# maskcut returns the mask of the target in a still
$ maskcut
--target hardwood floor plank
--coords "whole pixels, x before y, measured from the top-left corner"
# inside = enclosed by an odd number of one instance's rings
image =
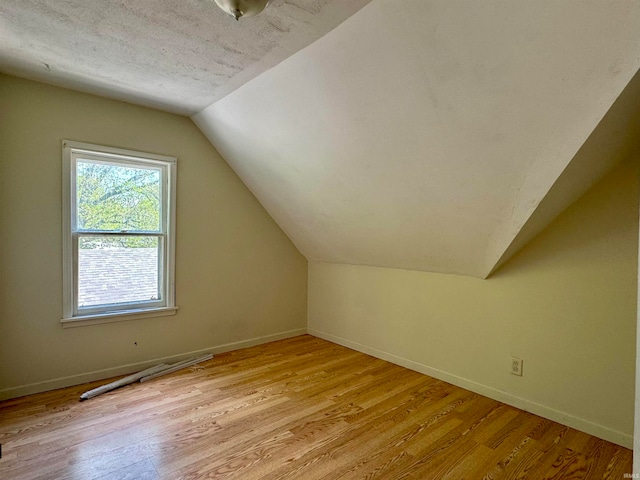
[[[98,480],[158,480],[158,475],[155,469],[149,459],[145,459],[130,466],[107,474],[98,478]]]
[[[367,410],[368,414],[357,414],[358,422],[351,422],[351,428],[321,449],[317,449],[304,456],[300,457],[284,468],[279,469],[266,478],[270,479],[283,478],[291,478],[291,471],[306,478],[322,478],[317,467],[317,463],[332,464],[330,475],[338,475],[338,470],[348,467],[355,462],[367,461],[374,457],[378,451],[386,452],[391,441],[397,441],[416,427],[414,422],[426,415],[430,415],[439,408],[456,399],[455,394],[453,398],[439,403],[435,402],[430,404],[428,408],[419,409],[418,406],[424,403],[424,399],[413,397],[409,401],[401,402],[395,405],[389,401],[382,401],[379,409],[371,407]],[[420,410],[421,416],[417,417],[406,413]],[[461,391],[456,393],[468,396],[468,392]]]
[[[563,479],[570,480],[580,480],[588,477],[590,471],[592,466],[592,460],[577,452],[567,448],[561,453],[550,468],[543,477],[544,480],[559,480]]]
[[[608,463],[603,476],[603,480],[611,480],[623,477],[631,471],[630,466],[632,462],[632,452],[628,449],[618,446],[609,463]]]
[[[182,370],[144,384],[131,385],[84,402],[77,401],[80,393],[106,382],[97,382],[0,402],[0,441],[3,445],[0,478],[13,480],[46,479],[113,480],[117,479],[168,480],[212,478],[240,480],[463,479],[484,480],[619,479],[631,472],[632,456],[629,450],[446,383],[308,335],[217,355],[194,369]]]
[[[394,449],[395,455],[390,456],[385,444],[394,444],[392,440],[381,438],[378,449],[373,453],[369,453],[366,448],[361,450],[356,461],[345,462],[341,470],[326,475],[322,480],[329,480],[333,478],[384,478],[405,467],[416,462],[416,458],[411,452],[410,448]],[[460,426],[461,420],[454,418],[450,418],[441,423],[431,425],[423,435],[415,436],[404,444],[409,447],[415,443],[428,444],[436,441]]]
[[[473,449],[456,463],[448,463],[448,469],[442,478],[454,480],[475,480],[478,471],[486,471],[490,466],[495,465],[497,456],[495,451],[481,444],[475,444]]]
[[[517,445],[524,436],[537,427],[541,419],[535,415],[519,410],[519,414],[484,442],[485,445],[493,449],[501,448],[510,449]]]
[[[529,470],[535,466],[544,453],[537,449],[531,438],[528,436],[522,439],[513,449],[499,459],[497,463],[484,475],[483,480],[521,479],[526,478]]]

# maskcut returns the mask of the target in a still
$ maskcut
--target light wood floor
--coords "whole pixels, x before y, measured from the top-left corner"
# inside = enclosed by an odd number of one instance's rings
[[[0,402],[1,479],[197,479],[201,478],[230,479],[436,479],[621,479],[631,471],[632,455],[629,450],[437,380],[307,335],[219,355],[195,371],[186,370],[145,383],[132,385],[85,402],[78,402],[79,393],[105,382],[101,382]]]

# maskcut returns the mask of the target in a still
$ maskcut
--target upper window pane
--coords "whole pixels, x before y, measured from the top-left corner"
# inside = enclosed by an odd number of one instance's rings
[[[78,230],[123,231],[144,231],[159,232],[161,228],[161,169],[152,167],[143,167],[100,161],[78,159],[76,166],[77,209],[76,218]]]

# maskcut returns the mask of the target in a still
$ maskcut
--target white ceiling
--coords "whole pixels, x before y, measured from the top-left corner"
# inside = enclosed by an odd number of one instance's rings
[[[640,95],[631,81],[640,66],[640,3],[632,0],[549,0],[523,1],[379,0],[367,1],[275,0],[261,15],[235,23],[206,0],[185,0],[181,2],[49,1],[3,0],[0,6],[0,71],[183,113],[197,113],[192,117],[308,260],[382,266],[485,277],[635,146],[640,136]]]
[[[640,66],[640,2],[622,1],[418,1],[374,0],[332,32],[196,115],[194,119],[307,258],[311,260],[413,269],[487,277],[540,203]]]
[[[272,0],[271,4],[261,15],[236,21],[225,14],[210,0],[1,0],[0,5],[0,70],[6,73],[188,115],[196,113],[328,32],[371,0]]]

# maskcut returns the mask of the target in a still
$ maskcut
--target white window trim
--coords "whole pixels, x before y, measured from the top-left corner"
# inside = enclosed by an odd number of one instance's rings
[[[62,157],[63,177],[62,181],[63,245],[63,316],[61,323],[64,328],[170,315],[175,315],[178,308],[175,304],[175,274],[176,176],[177,159],[172,157],[72,141],[62,140]],[[85,152],[94,157],[103,155],[107,158],[118,157],[122,160],[143,161],[148,164],[156,161],[166,167],[167,182],[163,182],[163,192],[168,204],[168,213],[162,215],[162,221],[166,223],[167,240],[163,250],[165,270],[161,273],[164,278],[164,295],[166,300],[163,305],[149,308],[142,307],[122,310],[81,314],[74,314],[75,308],[75,274],[77,265],[74,265],[74,245],[72,227],[73,216],[71,189],[75,184],[75,170],[72,166],[73,152]]]

